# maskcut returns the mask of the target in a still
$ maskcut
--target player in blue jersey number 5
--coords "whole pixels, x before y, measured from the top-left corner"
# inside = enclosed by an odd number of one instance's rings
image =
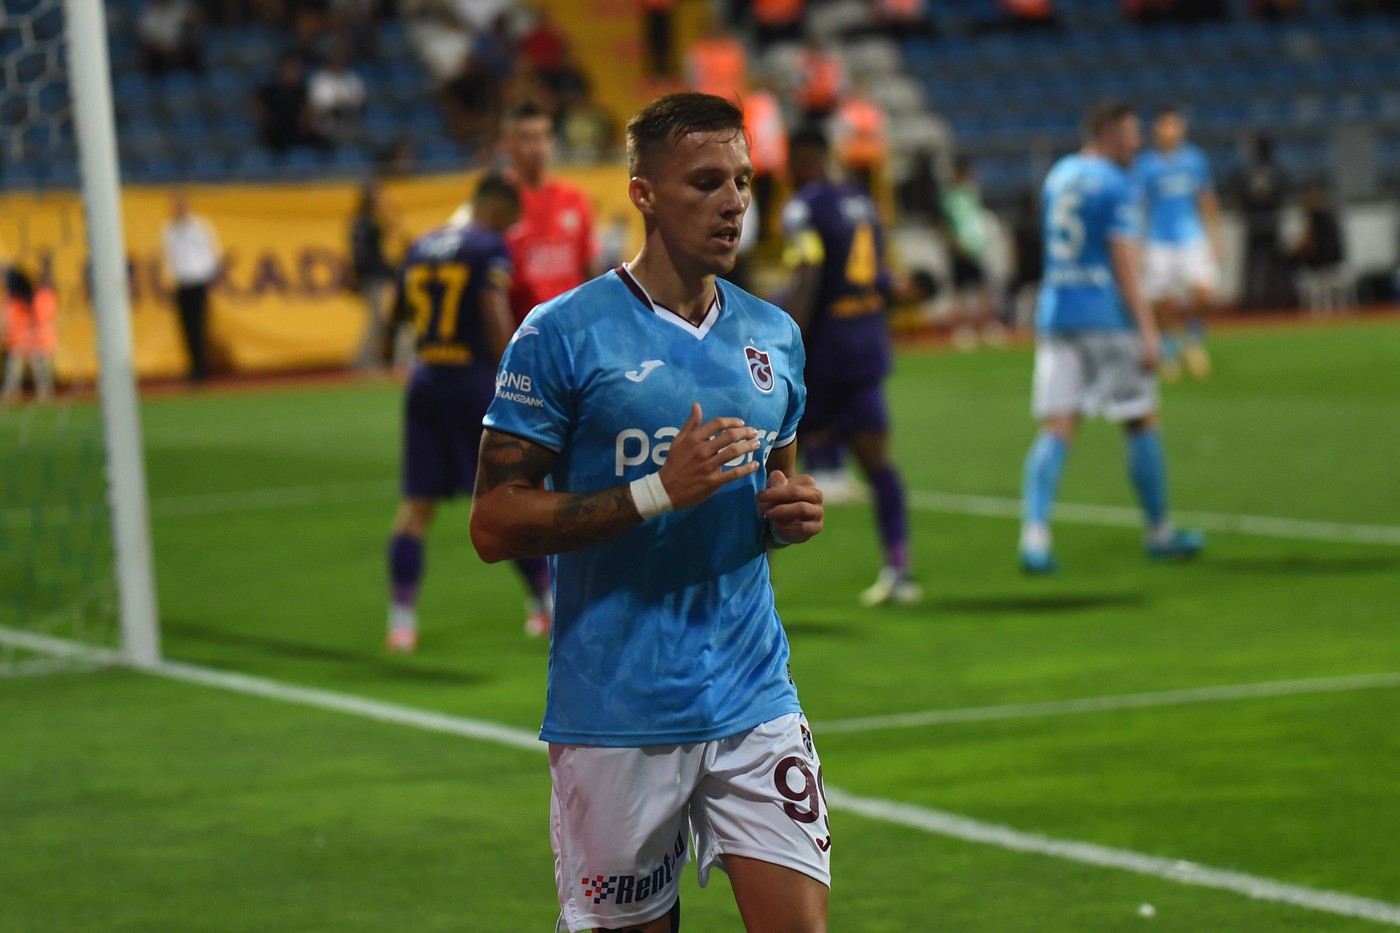
[[[797,426],[805,410],[804,351],[797,326],[785,312],[717,278],[734,265],[753,172],[739,108],[719,97],[686,93],[661,98],[639,112],[628,125],[629,197],[645,222],[645,242],[635,260],[535,308],[519,327],[501,363],[497,393],[486,416],[471,527],[476,550],[489,562],[549,553],[554,576],[555,610],[542,738],[549,743],[552,783],[551,827],[561,912],[557,929],[674,933],[680,928],[679,875],[694,851],[702,886],[714,866],[726,871],[750,933],[825,932],[831,841],[818,756],[788,668],[789,647],[776,611],[766,560],[770,548],[807,541],[823,527],[821,495],[808,476],[795,475]]]

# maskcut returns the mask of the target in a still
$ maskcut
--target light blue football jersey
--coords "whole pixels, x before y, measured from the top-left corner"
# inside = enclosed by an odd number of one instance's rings
[[[1147,216],[1147,232],[1150,242],[1178,245],[1187,245],[1201,241],[1206,234],[1199,202],[1200,194],[1211,190],[1213,184],[1207,158],[1198,147],[1189,143],[1184,143],[1169,153],[1158,150],[1146,150],[1137,159],[1133,172],[1144,196]]]
[[[1101,155],[1073,154],[1060,159],[1050,170],[1043,187],[1043,225],[1045,241],[1045,267],[1036,309],[1036,328],[1043,333],[1091,330],[1122,330],[1135,328],[1114,275],[1109,246],[1114,237],[1141,237],[1141,208],[1132,180],[1126,171]]]
[[[555,603],[543,739],[555,743],[631,747],[688,743],[726,737],[801,708],[788,669],[789,646],[775,609],[756,494],[766,483],[766,470],[724,487],[699,506],[655,517],[615,538],[552,557]],[[708,317],[699,327],[654,304],[623,267],[539,306],[523,321],[501,363],[497,394],[484,420],[489,429],[518,436],[559,452],[546,486],[557,491],[590,492],[630,482],[660,468],[694,401],[701,404],[704,417],[737,416],[761,433],[760,456],[793,442],[805,403],[803,346],[798,328],[784,311],[720,280]]]

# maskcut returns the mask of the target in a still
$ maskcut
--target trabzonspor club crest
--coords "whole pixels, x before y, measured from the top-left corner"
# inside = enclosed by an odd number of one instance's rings
[[[761,391],[767,393],[773,390],[775,383],[773,367],[768,353],[753,347],[745,347],[745,353],[746,361],[754,384]]]

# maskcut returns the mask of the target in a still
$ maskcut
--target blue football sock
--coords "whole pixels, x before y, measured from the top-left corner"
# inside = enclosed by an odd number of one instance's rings
[[[1174,332],[1164,331],[1160,335],[1160,342],[1161,360],[1164,362],[1173,362],[1179,359],[1180,353],[1178,338]]]
[[[1128,471],[1150,529],[1157,528],[1165,521],[1167,512],[1167,491],[1165,458],[1159,431],[1155,429],[1128,432],[1126,436]]]
[[[1059,435],[1047,430],[1039,433],[1030,448],[1023,469],[1022,517],[1025,524],[1048,525],[1069,445]]]
[[[1205,334],[1205,321],[1200,318],[1191,318],[1187,323],[1185,329],[1185,339],[1188,344],[1202,344]]]

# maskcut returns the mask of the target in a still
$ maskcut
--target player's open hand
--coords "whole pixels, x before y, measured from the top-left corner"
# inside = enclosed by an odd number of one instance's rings
[[[757,457],[725,470],[725,464],[757,451],[761,445],[757,430],[744,424],[740,418],[721,417],[702,422],[703,414],[700,404],[694,402],[690,415],[673,441],[659,476],[675,509],[689,508],[707,499],[720,488],[735,480],[750,476],[762,466]]]
[[[767,486],[757,494],[759,512],[770,524],[776,536],[786,543],[799,543],[807,541],[822,530],[824,518],[823,495],[810,476],[805,474],[788,477],[780,470],[769,472]]]

